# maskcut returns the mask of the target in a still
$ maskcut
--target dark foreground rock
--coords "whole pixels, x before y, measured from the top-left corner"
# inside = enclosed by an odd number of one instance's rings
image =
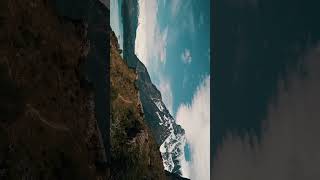
[[[106,141],[107,137],[101,139],[101,134],[98,128],[95,99],[96,95],[94,82],[88,76],[83,69],[88,58],[88,53],[92,55],[92,44],[88,41],[94,37],[89,37],[92,25],[81,13],[85,14],[81,10],[75,11],[75,16],[64,16],[57,10],[56,1],[37,0],[27,1],[16,1],[2,0],[0,4],[0,111],[0,179],[107,179],[109,163],[96,163],[106,158],[106,151],[103,147]],[[95,7],[99,7],[99,1],[93,1]]]

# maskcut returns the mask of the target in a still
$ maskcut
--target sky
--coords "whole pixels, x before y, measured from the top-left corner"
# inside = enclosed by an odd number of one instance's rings
[[[181,158],[183,176],[193,179],[209,179],[210,171],[210,154],[210,82],[210,4],[210,0],[204,0],[200,2],[195,0],[139,0],[139,25],[136,33],[135,52],[139,59],[144,63],[148,70],[152,81],[161,92],[163,101],[177,123],[181,125],[185,130],[188,144],[184,148],[186,157]],[[111,26],[118,38],[121,49],[123,42],[122,36],[123,32],[122,21],[120,11],[122,0],[112,0],[110,4],[111,9],[118,9],[118,11],[111,10]]]
[[[204,0],[200,2],[195,0],[139,0],[139,25],[136,33],[135,52],[139,59],[146,65],[152,81],[160,91],[165,105],[176,120],[185,130],[188,143],[188,148],[186,148],[186,160],[182,160],[183,166],[182,172],[184,176],[193,179],[209,179],[209,173],[210,164],[209,160],[210,126],[210,57],[210,0]]]
[[[139,24],[137,31],[136,44],[136,53],[139,58],[147,67],[153,83],[157,85],[162,93],[165,103],[171,114],[175,115],[179,107],[182,102],[191,102],[192,97],[198,85],[204,78],[210,74],[210,39],[210,17],[209,0],[198,2],[190,0],[149,0],[151,1],[139,0],[140,9]]]
[[[110,5],[110,10],[111,8],[110,15],[110,24],[118,39],[118,44],[119,42],[120,49],[123,49],[123,28],[121,12],[121,8],[122,0],[111,0]]]

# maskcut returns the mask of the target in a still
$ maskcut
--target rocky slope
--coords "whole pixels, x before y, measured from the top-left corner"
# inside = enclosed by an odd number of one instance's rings
[[[141,61],[137,59],[137,65],[136,69],[138,76],[137,82],[136,82],[138,89],[139,87],[140,96],[144,111],[146,120],[150,128],[151,129],[158,144],[161,145],[160,150],[162,154],[163,160],[163,164],[166,170],[173,173],[181,174],[181,170],[180,159],[184,157],[184,144],[186,143],[185,134],[184,130],[182,129],[180,125],[176,124],[174,119],[169,112],[163,102],[160,91],[156,87],[151,81],[148,72],[146,68]]]
[[[174,123],[171,116],[161,100],[161,94],[150,81],[148,73],[145,68],[135,70],[130,68],[127,63],[120,55],[123,52],[119,48],[115,34],[110,32],[111,40],[111,107],[111,148],[112,146],[111,155],[112,159],[111,174],[111,179],[168,179],[173,180],[186,179],[179,176],[179,162],[175,162],[181,153],[179,148],[184,138],[184,132],[182,128]],[[143,99],[151,100],[150,96],[155,98],[148,104],[142,104]],[[159,150],[160,142],[165,142]],[[143,83],[146,88],[141,90],[142,84]],[[150,122],[150,118],[155,118],[154,121]],[[160,124],[155,122],[159,122],[159,118],[161,120]],[[165,172],[163,165],[167,168]],[[138,64],[143,64],[139,60]]]
[[[123,46],[123,56],[125,60],[129,67],[134,69],[137,65],[137,63],[135,53],[135,46],[136,30],[138,26],[138,15],[139,13],[138,0],[123,0],[121,9],[123,9],[121,13],[123,18],[123,33],[124,37]]]
[[[96,162],[102,158],[101,143],[94,110],[95,106],[94,99],[93,85],[87,81],[80,67],[87,59],[87,55],[90,50],[86,34],[88,25],[85,20],[74,21],[64,17],[59,16],[53,7],[52,1],[33,0],[27,1],[1,0],[0,5],[0,100],[0,179],[80,179],[107,179],[107,169],[100,169]]]
[[[135,86],[135,82],[137,75],[134,70],[128,68],[128,66],[120,55],[120,51],[115,34],[112,32],[110,33],[111,39],[111,80],[110,78],[111,86],[111,137],[111,155],[112,159],[111,174],[111,179],[119,180],[120,179],[153,179],[158,180],[166,178],[162,165],[161,155],[159,151],[159,147],[156,143],[145,121],[137,87]]]
[[[129,67],[136,70],[138,77],[137,76],[136,86],[138,87],[146,121],[154,136],[158,145],[161,146],[161,151],[163,159],[163,164],[165,169],[170,172],[178,174],[181,174],[181,169],[180,160],[184,155],[184,145],[186,140],[184,135],[184,131],[180,125],[176,124],[174,119],[165,106],[162,100],[161,93],[152,82],[146,67],[144,65],[135,54],[135,44],[136,30],[138,26],[138,15],[139,9],[137,0],[125,0],[122,7],[123,25],[124,37],[123,56]]]

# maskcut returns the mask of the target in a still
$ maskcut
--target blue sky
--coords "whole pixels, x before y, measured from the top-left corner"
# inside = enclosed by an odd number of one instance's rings
[[[210,0],[139,0],[139,25],[136,33],[135,53],[147,68],[152,81],[161,92],[163,101],[170,112],[176,120],[185,130],[188,144],[186,150],[186,159],[181,159],[183,176],[193,179],[200,179],[204,180],[209,179],[210,171],[210,74]],[[111,26],[120,40],[120,48],[122,40],[121,19],[119,12],[111,10]],[[119,9],[121,1],[111,0],[111,9]]]
[[[210,1],[206,0],[199,1],[192,0],[139,0],[139,25],[137,31],[135,46],[135,52],[139,58],[146,66],[153,82],[161,92],[163,100],[170,112],[176,120],[185,130],[188,144],[186,150],[186,159],[181,159],[183,176],[189,177],[192,179],[209,179],[210,171],[210,83]]]
[[[142,62],[147,66],[152,80],[159,88],[163,95],[164,101],[172,115],[175,115],[181,103],[190,103],[193,95],[198,85],[204,78],[210,74],[210,62],[209,58],[210,40],[210,11],[209,0],[204,0],[200,2],[189,0],[152,0],[150,1],[140,2],[140,7],[145,9],[139,12],[145,17],[139,18],[140,28],[138,26],[136,44],[136,53]]]
[[[110,10],[111,8],[110,15],[110,24],[118,39],[118,42],[121,49],[123,49],[123,27],[121,13],[121,8],[122,0],[111,0],[110,5]]]

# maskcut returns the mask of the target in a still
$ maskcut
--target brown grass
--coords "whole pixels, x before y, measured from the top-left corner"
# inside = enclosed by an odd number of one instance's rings
[[[159,149],[145,122],[140,106],[140,101],[138,95],[138,90],[135,86],[136,74],[133,69],[129,69],[125,62],[120,55],[119,47],[117,43],[115,35],[111,32],[111,68],[110,72],[111,80],[111,94],[112,98],[111,111],[111,118],[112,122],[111,131],[112,153],[112,167],[111,169],[112,179],[165,179],[161,156],[160,155]]]

